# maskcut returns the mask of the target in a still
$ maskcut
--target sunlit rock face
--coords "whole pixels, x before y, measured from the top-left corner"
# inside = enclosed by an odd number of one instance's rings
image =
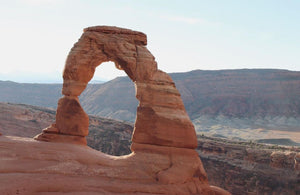
[[[56,116],[56,122],[47,128],[33,140],[4,137],[0,138],[0,147],[5,149],[3,153],[4,160],[0,160],[1,166],[0,172],[7,172],[1,179],[6,178],[5,187],[0,188],[3,193],[14,193],[14,188],[19,188],[25,192],[33,193],[38,192],[58,192],[82,194],[93,193],[100,193],[107,194],[111,193],[124,194],[143,193],[152,194],[227,194],[229,193],[217,187],[209,186],[205,171],[195,149],[197,145],[197,140],[194,128],[186,112],[178,90],[170,76],[157,68],[157,64],[153,56],[146,47],[147,39],[143,33],[117,27],[97,26],[84,29],[84,33],[71,50],[66,61],[63,76],[64,80],[62,92],[63,97],[59,99]],[[82,93],[93,76],[97,66],[106,61],[113,61],[118,69],[123,69],[135,84],[136,90],[136,97],[139,101],[132,139],[131,154],[126,156],[116,157],[107,155],[87,147],[85,138],[88,134],[89,117],[81,107],[78,96]],[[39,185],[27,178],[39,178]],[[9,150],[6,146],[15,143],[15,147]],[[18,167],[20,161],[24,162],[24,167]],[[13,177],[7,173],[20,173]],[[70,184],[65,187],[62,183]],[[4,159],[10,159],[9,163]]]

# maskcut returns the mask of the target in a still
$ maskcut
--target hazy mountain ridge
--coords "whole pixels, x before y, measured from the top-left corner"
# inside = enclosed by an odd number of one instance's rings
[[[198,132],[202,133],[215,134],[222,134],[222,136],[231,137],[248,138],[253,135],[254,129],[262,139],[270,135],[263,130],[276,130],[300,132],[300,72],[274,69],[241,69],[239,70],[217,70],[211,71],[199,70],[183,73],[170,73],[181,95],[187,111],[195,126]],[[108,82],[101,84],[89,84],[84,92],[80,95],[80,100],[83,107],[88,114],[134,122],[135,118],[136,109],[138,102],[135,97],[134,83],[127,77],[119,77]],[[56,108],[58,97],[61,97],[61,85],[57,84],[22,84],[10,82],[0,82],[0,101],[4,102],[23,103]],[[258,139],[256,136],[252,139]]]
[[[295,118],[300,116],[300,102],[299,98],[300,92],[300,72],[281,70],[259,70],[261,69],[253,70],[244,69],[242,70],[230,70],[208,71],[197,70],[184,73],[172,73],[170,74],[180,92],[187,111],[192,120],[196,119],[202,115],[217,116],[221,115],[231,118],[263,118],[269,116],[273,117],[278,116],[282,116]],[[102,116],[133,121],[135,117],[135,110],[138,103],[134,95],[134,86],[128,77],[119,77],[98,87],[89,88],[81,96],[82,103],[87,112]],[[127,115],[119,116],[116,114],[120,111],[127,113]]]
[[[249,117],[258,116],[263,117],[268,115],[275,116],[281,116],[294,117],[300,115],[300,102],[298,98],[300,94],[300,72],[287,71],[285,70],[244,69],[240,70],[231,70],[209,71],[204,71],[198,70],[186,73],[175,73],[172,76],[181,94],[187,110],[192,119],[196,118],[203,114],[215,116],[219,114],[230,117]]]
[[[80,99],[82,106],[86,111],[87,113],[105,117],[123,120],[131,121],[133,122],[135,118],[136,109],[139,101],[135,97],[135,90],[133,82],[127,77],[117,77],[117,78],[105,83],[101,85],[95,84],[89,84],[85,91],[81,94]]]
[[[230,117],[253,117],[277,116],[296,117],[300,116],[300,101],[298,97],[300,96],[300,72],[274,69],[243,69],[239,70],[222,70],[212,71],[196,70],[184,73],[172,73],[170,74],[182,96],[187,111],[192,120],[202,115],[209,115],[213,116],[222,115]],[[89,113],[107,117],[114,114],[119,111],[125,111],[131,114],[131,120],[134,120],[136,106],[138,102],[135,98],[134,85],[128,77],[119,77],[103,84],[90,84],[80,97],[84,109]],[[50,107],[56,107],[57,102],[57,98],[61,96],[61,84],[24,84],[4,81],[0,81],[0,101],[5,102],[22,103]]]
[[[62,84],[46,84],[24,83],[18,83],[10,81],[0,81],[0,101],[3,102],[19,103],[24,104],[39,106],[54,108],[56,108],[57,104],[57,100],[62,96],[61,94]]]

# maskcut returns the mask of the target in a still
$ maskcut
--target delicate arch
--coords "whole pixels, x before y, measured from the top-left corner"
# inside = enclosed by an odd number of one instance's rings
[[[136,97],[139,101],[133,136],[132,139],[133,143],[176,147],[185,148],[194,148],[198,145],[194,128],[185,110],[180,94],[176,88],[174,83],[169,75],[157,69],[157,64],[154,57],[146,48],[147,40],[146,35],[140,32],[130,30],[116,27],[100,26],[85,28],[84,32],[78,42],[74,45],[69,54],[65,66],[63,76],[64,81],[62,92],[64,96],[59,100],[56,117],[56,123],[44,131],[37,139],[51,141],[55,141],[60,140],[62,136],[66,139],[72,142],[80,142],[84,143],[85,137],[88,133],[88,116],[81,107],[78,98],[94,75],[95,68],[103,62],[113,61],[118,69],[123,69],[126,73],[135,84],[136,90]],[[133,146],[131,150],[136,150]]]

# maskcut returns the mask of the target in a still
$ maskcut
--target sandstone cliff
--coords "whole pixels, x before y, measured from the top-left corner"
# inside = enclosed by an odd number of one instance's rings
[[[237,195],[242,194],[284,194],[295,195],[300,193],[299,178],[300,180],[300,148],[296,147],[282,147],[274,145],[265,145],[249,142],[240,142],[214,138],[199,136],[197,150],[207,171],[208,177],[212,184],[223,187],[232,193]]]

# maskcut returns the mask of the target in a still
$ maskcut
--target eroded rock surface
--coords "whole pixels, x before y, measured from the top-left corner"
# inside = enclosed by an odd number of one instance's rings
[[[207,194],[211,195],[226,194],[226,192],[219,188],[209,186],[206,179],[202,173],[203,169],[195,151],[189,149],[137,144],[133,147],[139,152],[134,152],[129,155],[119,157],[107,155],[83,145],[64,143],[39,142],[29,138],[11,137],[2,135],[0,138],[1,157],[0,162],[0,193],[3,194],[109,194],[176,194],[180,195],[197,194]]]
[[[197,150],[207,171],[208,178],[211,184],[219,186],[229,191],[234,195],[247,194],[283,194],[296,195],[300,193],[299,179],[300,173],[299,164],[300,166],[300,158],[299,160],[300,149],[296,147],[285,147],[273,145],[264,145],[251,142],[241,142],[209,137],[201,136]]]
[[[0,147],[4,148],[2,152],[3,159],[0,160],[1,183],[5,184],[0,189],[1,193],[30,193],[49,192],[85,194],[92,193],[113,194],[130,194],[134,193],[145,194],[230,194],[219,188],[209,186],[206,174],[196,150],[197,144],[195,129],[186,112],[179,93],[171,77],[163,71],[157,69],[157,64],[152,55],[145,46],[147,42],[146,35],[142,33],[122,28],[103,26],[85,28],[82,36],[71,50],[67,58],[63,75],[64,80],[62,92],[64,96],[59,100],[56,115],[56,121],[34,138],[39,141],[2,136],[0,140]],[[89,118],[80,105],[78,98],[92,78],[97,66],[106,61],[113,61],[118,69],[123,69],[135,84],[136,90],[136,97],[139,101],[131,146],[132,154],[125,156],[117,157],[105,155],[87,147],[85,138],[88,134]],[[39,182],[31,180],[28,178],[39,178]],[[15,145],[11,149],[9,145]]]

